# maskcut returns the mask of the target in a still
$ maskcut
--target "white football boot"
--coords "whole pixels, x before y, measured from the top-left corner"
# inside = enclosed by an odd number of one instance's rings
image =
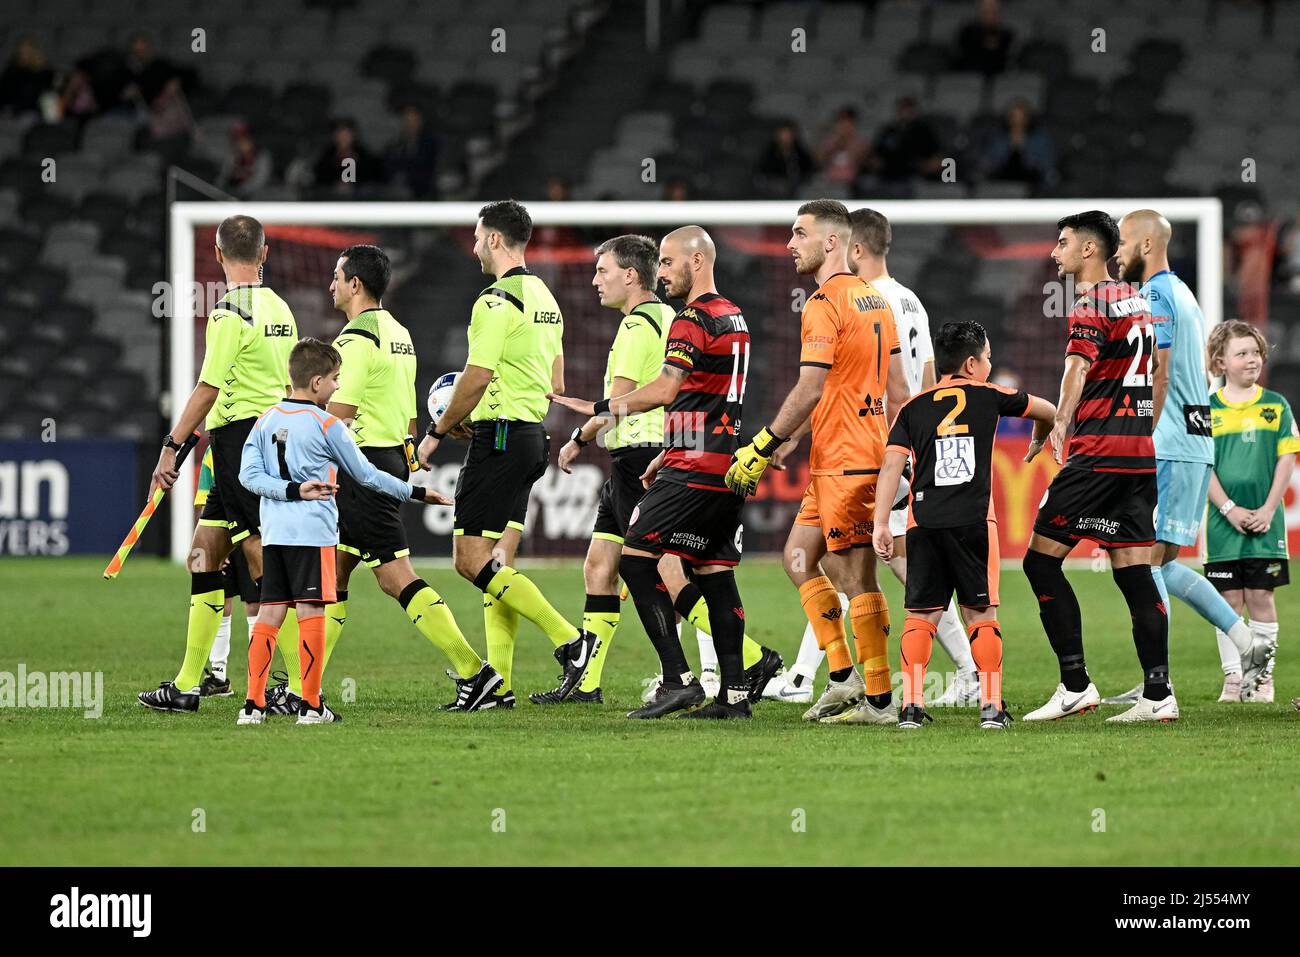
[[[1221,703],[1232,702],[1240,702],[1242,698],[1242,677],[1240,673],[1233,672],[1225,675],[1221,694],[1217,700]]]
[[[1106,719],[1106,723],[1129,723],[1147,721],[1155,721],[1165,723],[1177,720],[1179,716],[1178,704],[1172,694],[1161,701],[1153,701],[1142,696],[1133,707],[1126,711]]]
[[[768,683],[762,694],[763,700],[775,700],[785,702],[807,704],[812,702],[814,680],[798,672],[783,670]]]
[[[978,676],[974,673],[958,673],[950,683],[942,695],[930,703],[934,707],[978,707],[980,702]]]
[[[864,696],[854,708],[820,719],[818,723],[827,724],[865,724],[898,726],[899,722],[899,709],[896,699],[891,699],[890,703],[881,709],[872,705]]]
[[[1022,721],[1036,721],[1055,720],[1074,714],[1096,711],[1101,702],[1100,696],[1095,684],[1090,682],[1083,692],[1068,692],[1063,684],[1059,684],[1050,699],[1041,707],[1023,716]]]
[[[865,697],[865,682],[855,668],[851,672],[850,676],[841,682],[831,680],[815,704],[804,713],[803,720],[812,722],[844,712],[853,708]]]

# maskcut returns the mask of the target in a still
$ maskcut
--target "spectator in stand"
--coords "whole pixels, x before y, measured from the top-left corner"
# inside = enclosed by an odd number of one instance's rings
[[[909,180],[919,176],[932,176],[938,172],[942,163],[941,146],[935,133],[920,115],[916,98],[902,95],[897,102],[895,119],[880,130],[875,143],[875,152],[878,158],[880,175],[884,180],[896,182]]]
[[[760,188],[767,195],[773,198],[789,198],[794,196],[815,168],[811,153],[803,143],[793,122],[785,121],[776,128],[758,164],[757,171]]]
[[[55,91],[55,74],[48,64],[41,48],[33,37],[24,36],[19,41],[9,62],[0,76],[0,110],[18,115],[29,113],[43,113],[43,100]]]
[[[988,75],[1000,74],[1006,69],[1010,51],[1014,38],[1014,31],[1001,23],[998,0],[981,0],[979,18],[968,22],[960,28],[957,39],[957,55],[955,69],[978,72]]]
[[[327,192],[337,198],[347,198],[373,192],[382,174],[381,166],[373,155],[360,144],[355,125],[351,119],[341,118],[334,121],[332,128],[332,142],[322,150],[314,166],[313,181],[318,190]],[[344,164],[348,159],[354,162],[347,168]]]
[[[82,120],[96,115],[100,109],[90,77],[84,69],[77,67],[67,74],[59,92],[59,113],[62,118]]]
[[[429,128],[423,111],[413,103],[402,107],[400,132],[387,151],[385,161],[389,183],[397,187],[407,197],[419,200],[437,199],[436,171],[437,159],[437,145],[435,137]]]
[[[166,82],[161,91],[149,101],[148,122],[152,148],[161,154],[171,162],[180,162],[190,148],[196,126],[179,76],[172,76]]]
[[[131,111],[145,117],[155,100],[167,89],[169,80],[180,76],[183,84],[189,82],[193,75],[191,71],[183,71],[170,61],[156,56],[152,41],[146,33],[136,33],[131,38],[125,52],[109,48],[97,52],[79,62],[76,67],[85,71],[94,89],[94,95],[101,109]]]
[[[686,180],[680,177],[673,177],[665,182],[663,197],[664,201],[686,201],[690,199],[688,185]]]
[[[982,164],[988,179],[1025,183],[1036,191],[1046,186],[1054,186],[1059,179],[1054,144],[1048,131],[1035,123],[1028,103],[1017,99],[1009,107],[1003,128],[988,144]]]
[[[827,179],[847,186],[856,180],[864,165],[871,157],[871,145],[857,127],[857,110],[846,105],[840,109],[829,132],[817,149],[816,161]]]
[[[240,198],[247,198],[268,184],[272,175],[272,158],[268,151],[258,147],[247,124],[239,121],[233,125],[230,132],[230,142],[231,150],[224,160],[216,184],[222,189]]]

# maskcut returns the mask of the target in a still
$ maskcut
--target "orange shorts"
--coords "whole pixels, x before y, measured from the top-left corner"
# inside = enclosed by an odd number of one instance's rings
[[[828,551],[840,551],[855,547],[871,547],[872,541],[877,474],[866,475],[813,475],[804,495],[794,523],[801,525],[818,526],[822,529]]]

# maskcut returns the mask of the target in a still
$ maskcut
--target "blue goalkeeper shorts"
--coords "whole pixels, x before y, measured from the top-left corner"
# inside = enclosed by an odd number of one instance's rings
[[[1161,542],[1186,546],[1195,544],[1204,519],[1212,469],[1210,464],[1157,459],[1156,470],[1158,503],[1156,517],[1156,539]]]

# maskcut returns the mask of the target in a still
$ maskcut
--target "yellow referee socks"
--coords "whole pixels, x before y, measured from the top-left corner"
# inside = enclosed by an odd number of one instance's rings
[[[512,671],[514,650],[519,617],[517,612],[484,592],[483,599],[483,609],[485,634],[489,664],[500,674],[503,680],[501,692],[512,690]]]
[[[327,667],[335,647],[341,636],[342,631],[347,619],[347,612],[348,594],[347,590],[337,590],[337,602],[325,608],[325,646],[322,665],[322,675]]]
[[[183,663],[174,680],[177,691],[189,692],[199,686],[224,612],[225,593],[222,572],[193,572],[185,655]]]
[[[446,655],[455,671],[464,679],[478,674],[482,667],[482,660],[465,639],[444,599],[435,592],[423,579],[417,578],[404,588],[398,600],[418,630],[436,647]]]
[[[584,692],[591,692],[600,688],[603,669],[620,617],[620,598],[616,595],[590,595],[586,596],[583,620],[583,630],[597,635],[601,642],[594,653],[586,674],[578,689]]]
[[[573,640],[578,634],[578,629],[570,623],[551,605],[532,581],[512,567],[503,565],[494,559],[486,564],[475,579],[475,585],[498,602],[504,604],[543,630],[557,648]]]
[[[295,609],[289,609],[284,622],[276,636],[276,643],[282,656],[289,691],[297,695],[302,696],[302,686],[300,664],[300,633]]]

